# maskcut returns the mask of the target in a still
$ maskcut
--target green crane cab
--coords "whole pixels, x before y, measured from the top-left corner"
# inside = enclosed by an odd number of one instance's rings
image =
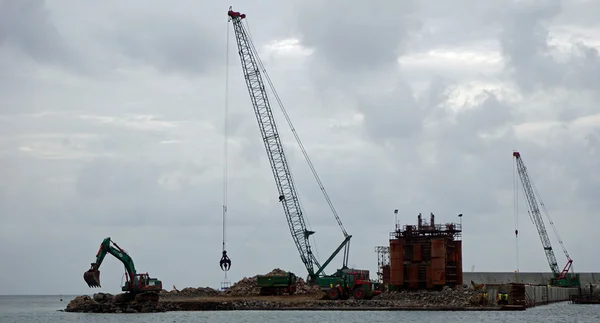
[[[159,298],[159,294],[162,289],[162,282],[155,278],[151,278],[148,273],[137,273],[133,260],[128,254],[108,237],[102,242],[96,256],[96,261],[91,264],[91,268],[83,274],[83,278],[90,288],[97,287],[101,287],[100,280],[100,273],[99,269],[106,255],[110,254],[123,263],[126,271],[126,281],[121,290],[126,293],[119,295],[117,301],[128,302],[134,299],[139,302],[151,301],[152,302],[158,302]]]
[[[564,277],[557,276],[553,278],[549,282],[551,286],[564,287],[580,287],[580,274],[576,273],[576,274],[572,273],[568,273],[564,275],[562,276]]]

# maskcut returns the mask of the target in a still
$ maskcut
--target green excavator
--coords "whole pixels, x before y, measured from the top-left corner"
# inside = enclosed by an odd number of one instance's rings
[[[159,298],[159,294],[162,289],[162,282],[155,278],[151,278],[148,273],[137,273],[133,260],[122,248],[112,241],[110,237],[106,237],[102,242],[96,256],[96,261],[91,264],[91,268],[83,274],[83,278],[90,288],[97,287],[101,287],[100,282],[100,273],[99,269],[107,253],[112,255],[124,264],[126,272],[126,281],[122,288],[123,294],[118,295],[117,301],[122,302],[128,302],[134,300],[138,302],[158,302]]]

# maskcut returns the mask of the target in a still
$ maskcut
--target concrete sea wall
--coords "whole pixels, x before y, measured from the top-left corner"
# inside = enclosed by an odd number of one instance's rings
[[[553,274],[549,272],[520,272],[517,277],[514,272],[463,272],[463,280],[465,284],[469,284],[472,281],[477,284],[483,283],[486,284],[496,284],[519,283],[538,285],[546,285]],[[600,273],[584,272],[586,273],[579,273],[582,287],[591,284],[596,285],[600,285]]]
[[[501,285],[506,285],[512,283],[525,284],[525,290],[526,298],[529,307],[557,302],[570,301],[570,296],[579,293],[579,288],[554,287],[548,286],[549,279],[553,277],[551,273],[520,272],[517,276],[514,272],[463,272],[464,284],[470,284],[472,280],[476,284],[486,284],[486,290],[488,294],[489,301],[493,304],[496,300],[496,296]],[[582,287],[587,286],[590,284],[596,285],[600,284],[600,273],[579,273]]]
[[[546,285],[525,285],[525,303],[527,307],[531,307],[558,302],[569,301],[571,295],[578,294],[578,288],[551,287]],[[488,302],[491,304],[496,304],[496,297],[499,291],[500,287],[499,285],[488,285],[485,289],[488,295]],[[504,284],[503,291],[507,293],[507,288]]]
[[[578,288],[551,287],[547,286],[542,286],[526,285],[525,288],[527,297],[531,301],[533,306],[558,302],[566,301],[570,300],[570,296],[573,295],[578,294]]]

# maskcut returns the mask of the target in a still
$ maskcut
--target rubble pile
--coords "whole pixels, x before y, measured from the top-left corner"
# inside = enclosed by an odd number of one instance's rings
[[[264,275],[267,276],[273,276],[286,275],[290,272],[281,269],[279,268],[275,268],[270,272]]]
[[[172,291],[168,291],[163,289],[160,293],[160,297],[163,298],[186,297],[186,298],[190,297],[210,297],[217,296],[221,295],[221,292],[215,289],[208,287],[200,287],[196,288],[188,287],[181,290],[173,289]]]
[[[257,279],[258,275],[251,277],[245,277],[236,283],[231,286],[225,293],[228,295],[237,296],[242,296],[259,295],[260,290],[257,284]],[[320,288],[316,286],[310,286],[306,283],[304,279],[298,277],[296,285],[296,294],[312,294],[321,292]],[[264,275],[269,276],[287,275],[288,272],[279,268],[275,268],[270,272]]]
[[[313,294],[322,293],[321,287],[317,286],[311,286],[306,283],[304,279],[300,278],[297,278],[297,282],[296,286],[297,290],[296,289],[296,294]]]
[[[426,290],[415,291],[385,292],[374,297],[374,300],[387,300],[394,301],[395,306],[423,306],[427,307],[440,306],[461,307],[470,306],[478,306],[477,299],[479,292],[460,286],[454,289],[447,286],[441,291],[424,291]]]
[[[152,313],[176,310],[171,304],[165,303],[152,304],[150,303],[134,303],[136,302],[119,304],[114,300],[119,297],[117,296],[105,293],[93,294],[93,298],[87,295],[78,296],[69,302],[64,312],[102,313]]]
[[[259,289],[257,285],[257,276],[252,277],[244,277],[239,281],[235,283],[228,289],[224,292],[228,295],[237,296],[259,295]]]
[[[304,298],[289,298],[273,299],[258,297],[234,297],[229,299],[205,297],[192,300],[175,298],[163,299],[157,303],[139,303],[135,302],[121,303],[117,301],[121,294],[115,295],[99,293],[91,297],[85,295],[77,297],[70,302],[65,310],[66,312],[107,313],[145,313],[175,311],[235,310],[275,310],[283,308],[312,308],[316,310],[323,309],[366,308],[419,308],[454,309],[480,307],[488,305],[481,301],[482,293],[460,287],[456,289],[446,288],[440,292],[430,291],[418,291],[386,292],[376,296],[371,300],[356,300],[352,299],[335,301]],[[200,293],[204,291],[208,293],[216,293],[212,289],[190,288],[187,292],[181,291],[177,293]],[[240,284],[246,284],[252,278],[248,278]],[[238,290],[245,290],[253,288],[247,286]]]

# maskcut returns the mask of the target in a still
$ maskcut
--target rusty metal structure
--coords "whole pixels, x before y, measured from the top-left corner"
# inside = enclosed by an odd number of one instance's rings
[[[375,251],[378,256],[378,271],[377,273],[379,282],[381,282],[386,289],[389,284],[390,278],[390,250],[389,246],[376,246]]]
[[[395,231],[390,233],[389,248],[389,290],[441,289],[445,286],[454,287],[463,283],[462,260],[462,225],[458,223],[435,224],[435,215],[431,212],[429,224],[423,220],[422,215],[418,215],[418,225],[404,225],[403,227],[396,225]]]

